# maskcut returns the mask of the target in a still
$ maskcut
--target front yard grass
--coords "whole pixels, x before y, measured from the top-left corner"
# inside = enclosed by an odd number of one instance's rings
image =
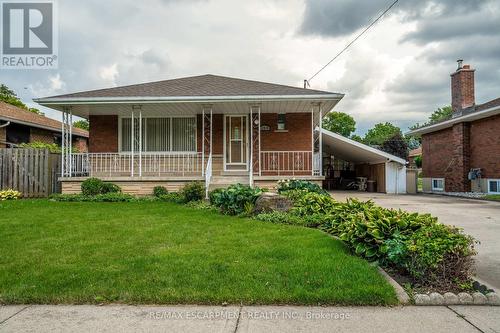
[[[284,225],[278,225],[247,219],[220,215],[213,212],[191,209],[177,204],[158,202],[124,203],[73,203],[42,200],[0,201],[0,303],[100,303],[115,302],[145,304],[240,304],[306,304],[387,305],[397,303],[393,288],[365,261],[351,255],[342,243],[317,230]]]

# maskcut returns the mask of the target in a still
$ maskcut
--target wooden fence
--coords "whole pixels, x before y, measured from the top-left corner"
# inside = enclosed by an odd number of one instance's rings
[[[13,189],[23,193],[23,197],[46,197],[50,194],[60,192],[60,185],[57,180],[60,172],[60,154],[52,154],[46,149],[22,148],[0,148],[0,190]]]

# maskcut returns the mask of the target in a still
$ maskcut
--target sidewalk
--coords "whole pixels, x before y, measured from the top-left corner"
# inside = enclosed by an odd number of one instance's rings
[[[231,306],[225,307],[211,306],[138,306],[116,305],[99,306],[83,305],[76,306],[68,305],[53,306],[39,305],[30,306],[0,306],[0,332],[114,332],[118,331],[173,332],[348,332],[500,332],[500,307],[478,306],[422,307],[411,306],[390,308],[382,307],[305,307],[283,306],[245,306],[241,307]]]

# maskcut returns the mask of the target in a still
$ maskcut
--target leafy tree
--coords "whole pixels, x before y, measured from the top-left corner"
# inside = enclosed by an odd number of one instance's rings
[[[422,166],[422,155],[419,155],[415,157],[414,160],[417,167],[417,168],[421,168]]]
[[[353,140],[361,143],[365,143],[363,141],[363,138],[361,136],[357,135],[352,135],[351,138]]]
[[[441,108],[439,108],[436,110],[429,116],[428,121],[422,124],[418,123],[410,127],[411,130],[417,129],[423,127],[437,123],[446,120],[451,119],[453,111],[451,106],[445,106]]]
[[[35,108],[30,108],[21,101],[13,90],[12,90],[7,86],[3,84],[0,84],[0,101],[2,101],[15,106],[29,111],[40,115],[44,115],[44,113],[39,110]]]
[[[88,120],[78,120],[79,121],[75,121],[73,124],[74,127],[82,129],[88,131],[89,129],[89,124]]]
[[[406,140],[401,133],[396,133],[396,134],[384,141],[380,147],[381,150],[391,154],[402,158],[406,160],[408,159],[408,151],[409,153],[408,145]]]
[[[379,123],[374,126],[374,128],[370,129],[366,134],[363,140],[364,143],[370,145],[382,145],[386,141],[391,138],[398,135],[402,138],[402,133],[400,128],[388,122],[384,123]]]
[[[345,137],[350,137],[351,133],[353,133],[356,129],[356,123],[353,117],[345,113],[341,112],[329,112],[323,120],[322,127],[332,132],[337,133]]]

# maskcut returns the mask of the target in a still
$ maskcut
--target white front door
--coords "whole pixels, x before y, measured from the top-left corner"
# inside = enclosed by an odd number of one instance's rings
[[[248,117],[245,115],[226,115],[224,118],[224,171],[248,171],[248,151],[249,153],[248,144]]]

